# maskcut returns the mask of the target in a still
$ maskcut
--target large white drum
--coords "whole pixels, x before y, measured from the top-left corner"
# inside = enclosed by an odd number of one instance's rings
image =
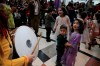
[[[36,45],[37,43],[37,38],[35,34],[33,29],[27,26],[22,26],[18,27],[15,33],[15,40],[14,38],[15,43],[15,47],[16,51],[20,57],[22,56],[29,55],[33,52],[34,48],[35,50],[33,54],[34,54],[35,58],[35,60],[38,54],[39,47],[37,44],[37,46]],[[35,46],[37,47],[35,48],[35,47]]]

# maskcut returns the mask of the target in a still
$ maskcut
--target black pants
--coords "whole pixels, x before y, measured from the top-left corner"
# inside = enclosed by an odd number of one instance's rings
[[[64,51],[61,51],[57,50],[57,57],[56,62],[56,66],[62,66],[61,62],[61,58],[63,55]]]
[[[46,27],[46,40],[49,41],[50,41],[50,36],[52,28],[50,27]]]

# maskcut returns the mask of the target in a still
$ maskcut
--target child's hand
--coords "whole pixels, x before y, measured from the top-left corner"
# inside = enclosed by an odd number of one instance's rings
[[[27,56],[29,59],[29,63],[33,62],[34,61],[34,57],[36,56],[33,55],[29,55]]]
[[[69,43],[67,43],[66,42],[65,47],[71,47],[73,46]]]

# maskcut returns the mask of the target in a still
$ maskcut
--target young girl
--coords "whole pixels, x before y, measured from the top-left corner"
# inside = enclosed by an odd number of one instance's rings
[[[59,36],[60,30],[60,26],[64,24],[66,25],[68,30],[67,29],[67,33],[68,31],[67,38],[68,41],[69,37],[71,25],[69,17],[67,16],[67,12],[65,8],[64,7],[60,7],[58,10],[59,17],[58,15],[56,19],[56,20],[53,31],[55,31],[55,39],[57,39],[58,34]]]
[[[97,44],[96,39],[95,40],[96,36],[99,36],[100,34],[100,13],[98,12],[96,13],[95,13],[93,18],[94,18],[91,28],[91,33],[90,38],[91,36],[91,42],[89,44],[89,49],[88,47],[89,51],[91,49],[91,45],[93,45]]]
[[[87,15],[88,16],[86,12],[82,12],[80,15],[80,17],[83,21],[84,25],[84,30],[81,38],[81,42],[85,44],[85,48],[88,48],[88,44],[90,41],[90,37],[89,30],[88,26],[89,28],[89,20],[87,19]]]
[[[62,62],[64,65],[65,66],[74,66],[75,62],[75,59],[77,55],[78,47],[79,42],[80,44],[81,34],[83,33],[83,29],[84,29],[83,23],[80,19],[76,19],[73,24],[73,31],[70,38],[69,42],[68,42],[64,45],[68,48],[66,48],[64,53],[62,57]]]

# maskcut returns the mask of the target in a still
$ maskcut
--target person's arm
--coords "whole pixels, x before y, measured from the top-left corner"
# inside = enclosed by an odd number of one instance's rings
[[[55,22],[55,20],[51,14],[51,17],[50,18],[51,22]]]
[[[96,26],[96,25],[93,21],[92,26],[92,30],[94,30]]]
[[[4,66],[28,66],[29,63],[32,63],[33,59],[34,61],[34,56],[32,55],[28,55],[30,56],[23,56],[19,58],[15,59],[8,60],[10,59],[5,60],[5,64],[7,64]]]
[[[71,44],[67,42],[66,44],[65,42],[65,47],[72,47],[72,45]]]
[[[79,45],[81,37],[81,35],[80,37],[79,35],[75,37],[73,41],[74,44],[72,44],[68,42],[65,44],[65,47],[69,47],[76,48],[77,45]]]
[[[27,58],[29,57],[24,56],[16,59],[10,59],[12,60],[7,59],[3,60],[6,62],[4,62],[5,66],[28,66],[29,59]]]
[[[53,31],[57,31],[56,30],[58,23],[58,18],[57,16],[55,23],[53,30]]]
[[[70,29],[71,29],[71,24],[70,19],[67,15],[67,23]]]
[[[27,66],[29,62],[29,58],[25,56],[22,57],[17,59],[12,60],[11,64],[12,62],[12,66]]]
[[[79,45],[81,37],[80,35],[76,35],[76,36],[73,40],[73,42],[72,47],[75,48]]]

